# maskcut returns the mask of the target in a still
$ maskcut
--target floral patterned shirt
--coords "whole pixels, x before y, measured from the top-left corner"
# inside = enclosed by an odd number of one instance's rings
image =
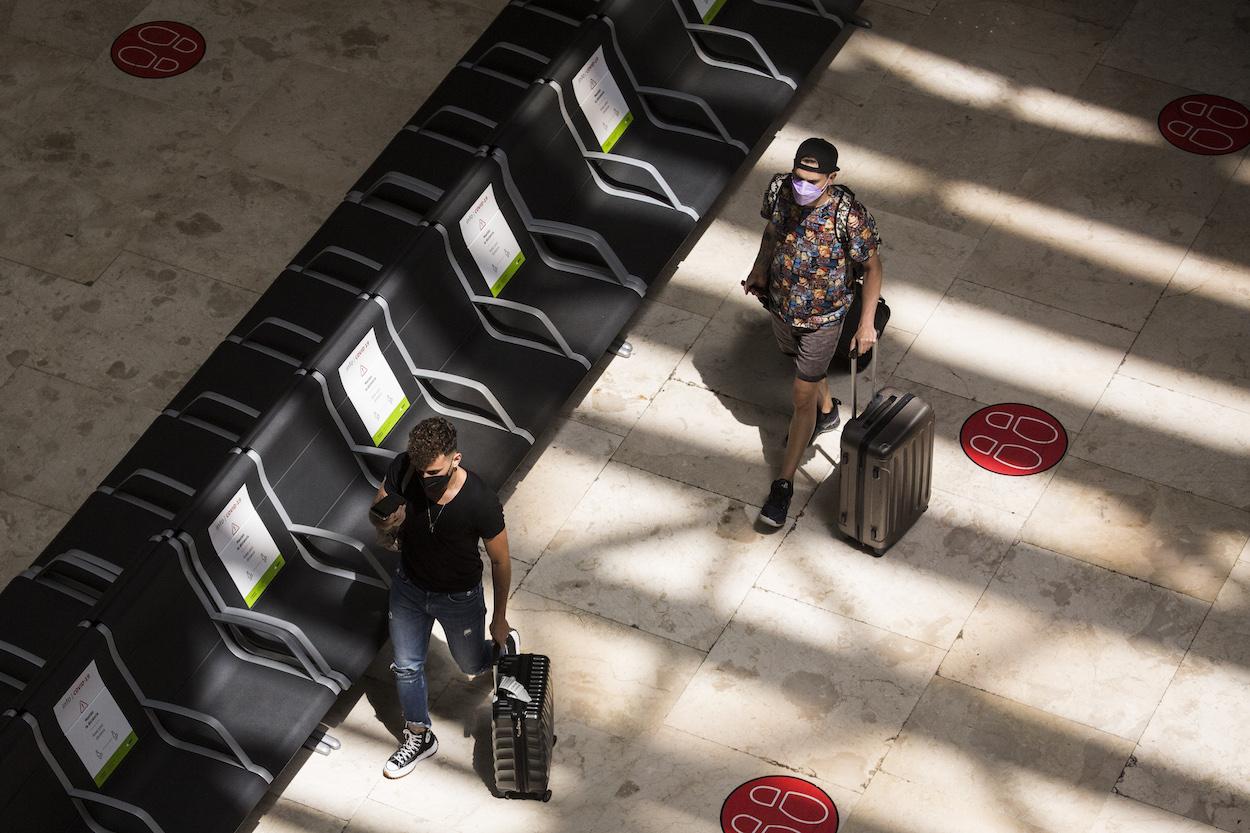
[[[835,186],[832,200],[813,208],[801,206],[795,201],[789,173],[773,176],[763,201],[760,215],[776,227],[781,239],[770,265],[768,288],[772,310],[791,326],[814,329],[836,321],[844,316],[852,301],[847,256],[861,264],[876,254],[881,245],[874,218],[848,190]],[[850,252],[844,252],[838,232],[839,213],[843,215]]]

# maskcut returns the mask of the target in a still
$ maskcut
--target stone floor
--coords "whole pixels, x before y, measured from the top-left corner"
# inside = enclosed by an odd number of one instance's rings
[[[1250,165],[1244,154],[1196,157],[1167,145],[1155,126],[1162,105],[1192,91],[1250,101],[1250,13],[1241,0],[868,0],[862,12],[874,21],[815,79],[758,163],[730,193],[699,242],[628,328],[635,356],[603,360],[506,495],[516,568],[509,613],[530,648],[553,656],[560,718],[551,804],[492,799],[486,692],[436,647],[430,676],[440,754],[398,783],[379,776],[400,721],[384,657],[329,716],[343,750],[293,761],[244,831],[339,833],[511,830],[569,833],[715,831],[722,799],[739,783],[764,774],[801,774],[837,800],[847,833],[1193,833],[1250,830]],[[26,565],[247,307],[496,11],[499,0],[258,0],[0,0],[0,581]],[[842,149],[842,177],[875,212],[884,238],[885,292],[894,310],[880,373],[934,405],[938,430],[932,508],[902,542],[878,561],[832,535],[837,436],[823,436],[801,468],[791,523],[773,535],[753,527],[787,431],[787,365],[774,351],[762,311],[737,288],[758,244],[761,187],[809,133],[830,136]],[[1046,474],[1008,479],[975,467],[957,445],[962,420],[987,403],[1028,401],[1057,415],[1072,439],[1067,459]],[[110,40],[132,21],[184,19],[206,35],[211,53],[194,72],[149,83],[118,74],[106,57]]]

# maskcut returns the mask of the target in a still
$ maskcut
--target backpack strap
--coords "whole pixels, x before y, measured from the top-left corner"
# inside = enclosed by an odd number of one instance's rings
[[[405,452],[404,466],[405,470],[401,478],[400,489],[401,496],[407,497],[405,494],[411,481],[415,468],[411,463],[410,456]]]
[[[851,258],[848,225],[849,227],[849,214],[852,206],[855,201],[855,194],[849,187],[842,185],[835,185],[834,189],[839,193],[839,201],[835,211],[835,233],[842,247],[843,253],[848,262],[848,268],[853,284],[862,279],[863,265]]]

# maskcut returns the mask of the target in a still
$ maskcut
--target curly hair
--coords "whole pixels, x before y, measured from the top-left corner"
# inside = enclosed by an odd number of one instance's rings
[[[426,469],[434,459],[441,455],[456,453],[457,435],[454,425],[443,417],[432,417],[419,422],[410,432],[407,450],[411,461],[420,469]]]

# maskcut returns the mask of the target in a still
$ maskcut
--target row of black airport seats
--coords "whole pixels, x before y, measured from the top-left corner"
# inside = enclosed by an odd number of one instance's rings
[[[396,556],[376,547],[366,513],[382,477],[415,422],[438,413],[455,420],[469,465],[496,489],[512,473],[599,355],[608,349],[647,291],[812,71],[823,66],[848,32],[858,0],[835,7],[819,0],[513,0],[475,43],[246,315],[30,567],[0,591],[0,824],[6,831],[223,832],[234,829],[313,732],[333,700],[363,673],[386,638],[386,595]]]

